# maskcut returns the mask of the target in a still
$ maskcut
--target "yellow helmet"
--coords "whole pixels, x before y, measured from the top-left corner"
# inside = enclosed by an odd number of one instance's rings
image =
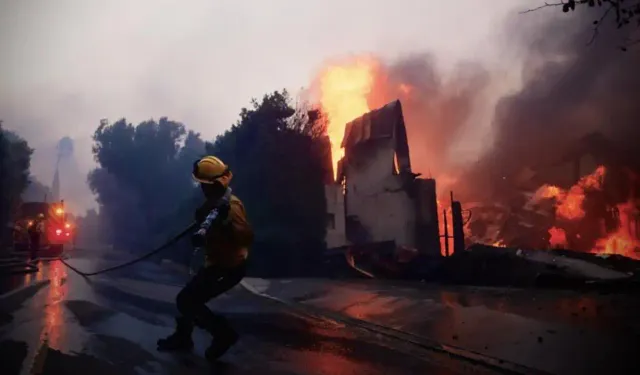
[[[230,180],[231,173],[227,165],[217,157],[213,156],[206,156],[194,163],[192,175],[195,180],[201,183],[208,184],[212,184],[217,181],[222,182],[225,186],[228,185],[228,180]]]

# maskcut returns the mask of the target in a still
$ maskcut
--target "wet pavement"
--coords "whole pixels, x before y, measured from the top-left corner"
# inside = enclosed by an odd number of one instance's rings
[[[285,280],[268,280],[247,278],[244,282],[257,292],[295,303],[309,306],[320,312],[327,311],[407,333],[432,345],[447,346],[468,356],[482,355],[486,358],[517,364],[547,373],[563,375],[576,374],[640,374],[640,358],[637,354],[640,343],[640,295],[531,289],[516,289],[449,286],[370,280],[335,281],[307,279]]]
[[[27,251],[14,251],[6,249],[0,253],[0,297],[17,289],[25,287],[33,283],[44,282],[48,282],[48,279],[43,272],[43,262],[38,259],[50,259],[64,255],[59,251],[44,247],[38,252],[36,260],[31,259],[31,254]]]
[[[201,356],[210,340],[203,331],[195,331],[196,348],[192,354],[179,355],[156,352],[156,339],[171,333],[175,311],[174,298],[186,278],[184,274],[152,262],[139,263],[129,268],[87,279],[74,273],[58,260],[40,264],[38,272],[15,278],[10,293],[0,296],[0,366],[3,375],[22,374],[262,374],[466,374],[497,374],[483,366],[451,358],[447,353],[433,352],[406,342],[387,337],[333,320],[302,313],[285,305],[251,293],[240,286],[209,305],[226,315],[242,335],[239,343],[218,363],[210,366]],[[128,254],[99,251],[75,251],[68,262],[83,271],[94,271],[127,259]]]

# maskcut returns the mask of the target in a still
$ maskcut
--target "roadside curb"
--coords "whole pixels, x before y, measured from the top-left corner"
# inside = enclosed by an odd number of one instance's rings
[[[486,355],[450,345],[446,345],[418,335],[359,319],[346,316],[345,315],[299,302],[288,301],[259,291],[248,282],[243,280],[239,283],[243,288],[254,295],[268,299],[278,303],[283,304],[304,314],[314,318],[334,323],[339,322],[346,325],[353,326],[385,336],[418,346],[424,349],[440,353],[446,354],[454,358],[470,362],[496,370],[516,375],[551,375],[550,373]]]

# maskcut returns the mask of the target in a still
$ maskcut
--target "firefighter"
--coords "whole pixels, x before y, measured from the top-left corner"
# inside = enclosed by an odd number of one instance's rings
[[[35,258],[40,247],[41,237],[44,231],[44,218],[45,218],[43,214],[38,214],[36,218],[28,229],[30,248],[30,255],[31,259],[35,259]]]
[[[202,224],[213,209],[217,209],[218,215],[207,229],[201,244],[194,243],[194,246],[204,246],[205,264],[177,295],[176,302],[180,315],[176,319],[176,331],[168,337],[158,340],[158,350],[176,351],[191,350],[194,344],[191,337],[194,326],[204,329],[213,336],[213,341],[204,354],[209,361],[214,361],[224,354],[238,339],[238,334],[230,325],[226,318],[211,311],[206,305],[209,300],[229,290],[240,282],[245,274],[249,247],[253,240],[253,231],[247,220],[243,204],[236,196],[232,195],[229,185],[233,175],[228,167],[219,159],[213,156],[207,156],[194,163],[193,178],[198,182],[207,201],[196,212],[196,222]]]
[[[13,227],[12,236],[14,248],[16,248],[20,246],[23,242],[24,227],[22,223],[18,220],[14,225]]]

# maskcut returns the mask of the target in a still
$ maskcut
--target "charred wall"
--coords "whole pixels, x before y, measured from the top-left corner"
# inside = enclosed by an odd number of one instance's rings
[[[352,148],[346,149],[347,161],[345,165],[346,187],[346,218],[348,239],[354,244],[395,240],[398,244],[415,246],[415,216],[416,204],[404,188],[401,176],[393,173],[394,139],[388,139],[374,140],[358,144]]]
[[[327,243],[329,248],[347,245],[361,245],[377,243],[394,243],[398,247],[406,247],[440,255],[437,208],[434,179],[416,179],[417,175],[412,173],[406,131],[400,101],[395,101],[379,109],[370,112],[346,125],[343,146],[345,150],[345,157],[340,161],[338,175],[344,186],[337,184],[327,185],[325,189],[328,206],[328,216]],[[344,214],[344,220],[337,217]]]

